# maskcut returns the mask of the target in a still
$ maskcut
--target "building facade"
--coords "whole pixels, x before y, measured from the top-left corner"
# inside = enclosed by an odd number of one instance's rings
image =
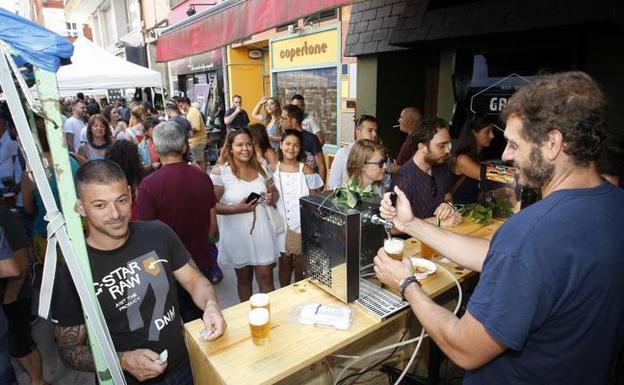
[[[142,30],[141,4],[140,0],[65,0],[65,18],[70,25],[83,23],[89,25],[93,34],[93,41],[99,46],[113,54],[136,64],[147,66],[147,55]]]
[[[207,99],[206,113],[217,124],[221,123],[222,113],[230,104],[232,95],[242,95],[245,110],[250,112],[263,95],[279,97],[282,104],[288,103],[295,93],[305,94],[308,112],[319,121],[326,133],[326,151],[333,152],[341,143],[352,141],[355,85],[356,59],[344,57],[344,44],[350,13],[349,1],[310,1],[306,2],[280,1],[227,0],[218,2],[204,10],[190,1],[180,2],[172,9],[169,18],[170,26],[162,32],[157,45],[157,61],[168,62],[172,93],[186,95],[201,104]],[[212,95],[220,99],[221,104],[218,108]],[[218,111],[220,116],[213,116]]]
[[[516,89],[540,74],[575,69],[587,71],[601,84],[613,106],[624,101],[624,78],[617,75],[617,63],[624,59],[622,3],[614,0],[560,2],[553,0],[508,1],[424,0],[392,0],[384,1],[366,0],[353,5],[346,45],[346,55],[358,57],[357,99],[359,112],[375,113],[380,119],[382,127],[380,135],[395,154],[403,139],[399,131],[391,129],[403,107],[413,105],[423,110],[426,116],[439,116],[452,122],[454,136],[472,111],[498,115],[508,98]],[[609,113],[609,126],[616,129],[624,124],[624,115],[620,109],[610,108]],[[488,156],[498,158],[504,145],[501,132],[496,130],[496,138]]]

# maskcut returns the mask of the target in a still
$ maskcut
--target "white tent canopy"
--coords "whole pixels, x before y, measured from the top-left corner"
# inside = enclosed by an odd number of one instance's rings
[[[74,53],[71,58],[72,64],[59,67],[57,75],[59,90],[61,94],[74,94],[81,91],[115,89],[122,89],[136,87],[162,87],[161,73],[126,61],[97,46],[85,37],[81,36],[74,41]]]

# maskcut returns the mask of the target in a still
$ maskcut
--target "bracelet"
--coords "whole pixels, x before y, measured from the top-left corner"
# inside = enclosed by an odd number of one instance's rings
[[[401,280],[399,284],[399,289],[401,296],[404,301],[406,301],[406,299],[404,295],[405,290],[413,283],[417,283],[420,287],[420,284],[417,279],[414,275],[411,275]]]
[[[443,201],[443,203],[445,203],[449,205],[455,212],[456,210],[456,208],[452,202],[448,201]]]

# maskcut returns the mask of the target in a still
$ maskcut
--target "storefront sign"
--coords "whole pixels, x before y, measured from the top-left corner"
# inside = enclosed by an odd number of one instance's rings
[[[296,67],[300,67],[323,64],[327,64],[334,65],[339,59],[340,49],[339,51],[338,31],[333,29],[317,33],[310,34],[289,39],[278,40],[271,42],[272,65],[273,69],[282,69]]]
[[[496,82],[487,88],[481,89],[472,89],[470,93],[474,93],[470,100],[470,108],[471,112],[498,116],[505,106],[510,97],[514,94],[516,90],[529,83],[529,80],[515,74],[513,74]]]
[[[214,71],[222,67],[222,53],[220,48],[216,50],[193,56],[182,59],[171,61],[170,63],[172,75],[176,76],[185,74],[198,73],[210,71]]]

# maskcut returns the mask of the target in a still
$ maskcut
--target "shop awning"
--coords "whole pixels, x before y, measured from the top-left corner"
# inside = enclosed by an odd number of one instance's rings
[[[158,39],[156,60],[159,62],[169,61],[205,52],[250,37],[255,34],[317,12],[351,3],[354,0],[230,0],[222,3],[166,29]]]

